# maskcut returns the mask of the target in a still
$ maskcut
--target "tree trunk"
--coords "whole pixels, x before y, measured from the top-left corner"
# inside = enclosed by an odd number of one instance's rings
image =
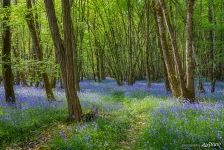
[[[186,26],[186,79],[187,83],[186,86],[187,90],[186,97],[184,97],[188,99],[192,102],[194,102],[195,96],[194,78],[194,71],[193,54],[193,20],[194,6],[195,0],[187,0],[186,5],[187,5],[187,9]]]
[[[214,93],[215,91],[216,78],[215,67],[215,58],[214,54],[215,40],[214,30],[212,27],[209,31],[209,59],[212,63],[209,66],[209,71],[208,69],[209,77],[209,78],[211,82],[211,93]],[[214,4],[213,0],[208,0],[208,20],[211,25],[214,25],[215,24],[214,15]]]
[[[42,47],[40,43],[40,38],[38,32],[36,28],[34,19],[33,14],[31,8],[32,10],[32,5],[31,0],[26,0],[28,11],[29,12],[26,17],[26,19],[30,33],[32,39],[33,47],[35,52],[34,57],[34,59],[42,62],[43,60],[43,54]],[[46,93],[48,100],[55,100],[51,85],[49,79],[49,78],[46,72],[43,72],[42,75],[46,92]],[[39,83],[35,84],[38,85],[38,84]]]
[[[128,64],[129,62],[128,69],[128,75],[127,80],[128,78],[128,83],[129,85],[133,85],[134,83],[133,68],[133,45],[132,41],[133,43],[132,38],[132,12],[133,8],[131,0],[129,0],[127,1],[128,13],[128,50],[129,48],[128,55]]]
[[[181,93],[181,97],[185,97],[186,93],[186,87],[184,81],[184,74],[180,59],[179,53],[178,53],[176,40],[172,26],[170,22],[170,16],[168,15],[164,0],[158,0],[159,4],[160,5],[163,16],[163,18],[168,35],[170,40],[170,44],[172,49],[173,58],[175,63],[176,71],[176,75],[178,80],[179,86]]]
[[[15,36],[17,37],[15,37],[16,39],[15,47],[13,47],[13,53],[16,60],[17,61],[19,61],[20,58],[18,57],[20,56],[19,51],[19,40],[18,42],[19,38],[18,40],[19,36],[17,32]],[[20,85],[21,80],[20,75],[20,71],[16,70],[15,75],[15,83],[16,85]]]
[[[62,4],[63,20],[64,35],[65,47],[64,46],[61,37],[59,29],[55,12],[54,4],[52,0],[44,0],[45,4],[45,7],[47,11],[48,20],[54,45],[59,57],[59,61],[62,74],[63,81],[68,105],[69,119],[69,120],[73,120],[80,121],[82,112],[81,107],[77,93],[75,85],[75,72],[74,61],[73,56],[74,54],[72,46],[72,40],[71,42],[73,30],[72,29],[72,25],[70,13],[70,4],[68,0],[61,0]]]
[[[204,87],[203,86],[203,82],[201,78],[199,78],[198,88],[198,92],[201,93],[205,93]]]
[[[161,8],[159,4],[160,3],[156,3],[155,9],[155,17],[156,23],[158,27],[157,27],[159,38],[160,38],[161,54],[163,57],[166,68],[167,73],[170,87],[173,95],[176,97],[181,97],[181,92],[178,80],[176,76],[175,66],[174,59],[172,55],[172,52],[169,46],[168,45],[166,37],[166,33],[164,25],[163,16]]]
[[[187,80],[187,85],[185,84],[183,67],[181,62],[180,60],[180,56],[178,50],[175,33],[172,26],[170,21],[170,17],[168,14],[166,6],[164,0],[157,0],[156,6],[157,8],[157,22],[160,34],[161,44],[164,58],[169,78],[171,89],[175,97],[180,97],[186,99],[192,103],[195,101],[195,95],[194,80],[193,71],[194,67],[193,60],[193,16],[194,4],[194,0],[189,0],[187,3],[187,11],[186,30],[187,34],[186,45],[186,50]],[[168,35],[169,39],[169,44],[166,44],[166,35]],[[170,44],[172,52],[168,52],[169,46],[165,46]],[[166,30],[166,33],[162,33],[165,32]],[[174,70],[172,69],[175,68]]]
[[[71,42],[72,40],[72,46],[71,46],[74,50],[73,57],[74,61],[73,59],[75,70],[77,71],[73,72],[76,74],[74,74],[75,80],[75,85],[76,91],[80,91],[80,87],[79,83],[80,79],[79,69],[78,60],[79,59],[78,52],[76,49],[77,49],[77,41],[76,36],[74,32],[75,32],[73,28],[73,25],[72,27],[72,37]]]
[[[94,41],[94,49],[96,61],[96,70],[97,82],[101,82],[100,71],[100,44],[95,34],[96,30],[96,14],[95,14],[93,23],[93,27]]]
[[[148,11],[150,11],[149,8],[149,0],[145,0],[145,68],[146,74],[147,84],[148,88],[151,84],[150,71],[149,56],[150,58],[149,54],[150,56],[149,52],[150,54],[149,50],[150,52],[150,42],[149,35],[150,37],[149,30],[150,17],[149,19],[150,12]]]
[[[154,16],[156,23],[156,30],[158,41],[159,48],[162,61],[163,68],[165,81],[165,86],[167,91],[170,92],[171,90],[169,79],[169,77],[166,65],[164,58],[163,50],[161,44],[163,44],[161,43],[166,44],[165,39],[165,37],[162,38],[160,36],[160,31],[158,23],[161,21],[158,22],[158,17],[156,13],[157,10],[155,8],[154,12]],[[160,25],[161,27],[162,29],[162,25]],[[163,42],[160,41],[163,40]],[[164,40],[162,39],[164,38]]]
[[[13,53],[15,57],[16,61],[19,61],[20,52],[19,47],[19,33],[16,33],[15,37],[16,39],[15,38],[16,42],[15,45],[13,49]],[[21,80],[20,77],[20,71],[16,70],[15,75],[15,83],[16,85],[20,85]],[[17,2],[19,1],[15,0],[14,3],[16,5],[19,3]],[[17,29],[18,31],[18,28]]]
[[[14,83],[13,74],[11,66],[11,32],[9,22],[10,10],[7,10],[7,12],[4,17],[3,20],[3,33],[2,37],[3,41],[2,58],[3,63],[4,62],[2,66],[3,80],[5,91],[5,98],[6,102],[13,103],[15,102],[15,97],[13,85]],[[3,0],[3,8],[8,9],[10,9],[11,2],[9,1],[11,0]]]
[[[105,80],[105,65],[104,62],[105,64],[104,58],[105,54],[104,53],[104,49],[102,48],[100,48],[100,55],[99,53],[100,61],[100,76],[101,80]]]

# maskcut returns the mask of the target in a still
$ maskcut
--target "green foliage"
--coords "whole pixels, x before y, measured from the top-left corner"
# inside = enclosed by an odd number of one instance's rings
[[[4,115],[3,114],[3,110],[4,109],[0,108],[0,116]]]
[[[58,123],[56,122],[64,121],[67,115],[67,113],[65,110],[49,109],[38,108],[34,109],[30,109],[23,111],[13,108],[11,109],[3,110],[0,112],[4,113],[4,118],[1,118],[4,120],[0,120],[0,147],[3,147],[8,146],[9,143],[13,143],[20,144],[26,140],[31,140],[36,138],[42,132],[44,128],[51,126],[51,124]]]
[[[81,73],[87,77],[91,78],[96,74],[98,61],[97,50],[102,55],[103,59],[103,66],[107,74],[117,79],[122,78],[127,75],[128,65],[129,49],[128,38],[129,28],[127,0],[118,0],[102,1],[104,0],[84,1],[74,1],[71,5],[72,18],[74,27],[74,32],[76,36],[76,42],[78,53],[78,63],[81,69]],[[12,33],[12,60],[16,63],[13,63],[13,72],[21,70],[28,73],[26,78],[37,81],[41,80],[32,73],[36,71],[46,72],[56,78],[59,76],[59,69],[55,66],[56,59],[51,36],[44,6],[44,1],[36,1],[33,7],[32,11],[35,17],[35,22],[39,24],[38,30],[40,34],[40,40],[43,48],[44,60],[40,68],[38,63],[33,61],[32,54],[32,43],[31,39],[25,18],[27,13],[26,3],[22,0],[16,4],[12,2],[11,8],[0,8],[0,20],[2,21],[7,12],[10,10],[10,22]],[[205,74],[213,64],[217,70],[219,65],[223,63],[223,40],[222,36],[224,27],[223,20],[223,9],[224,3],[220,0],[213,1],[205,0],[196,1],[194,16],[194,37],[195,49],[198,65],[196,69]],[[139,0],[130,0],[132,7],[132,36],[133,45],[132,58],[135,63],[133,69],[136,74],[145,74],[144,68],[145,30],[145,1]],[[184,54],[185,46],[185,20],[186,18],[185,1],[167,1],[166,3],[171,19],[171,23],[174,25],[176,34],[178,38],[177,42],[180,53]],[[150,41],[150,57],[149,62],[153,70],[152,78],[158,80],[163,76],[161,74],[158,78],[158,73],[163,74],[162,69],[154,69],[162,66],[160,55],[158,50],[159,46],[155,39],[157,39],[153,9],[153,2],[150,0]],[[213,61],[206,61],[210,52],[210,47],[211,43],[208,38],[210,29],[214,31],[215,40],[214,45],[215,49]],[[62,31],[62,26],[61,1],[56,0],[55,5],[56,13],[61,33]],[[208,7],[212,7],[214,12],[214,23],[209,22],[208,17]],[[18,52],[18,56],[15,56],[14,51]]]
[[[58,131],[58,135],[50,142],[50,147],[54,149],[75,149],[117,149],[120,147],[119,142],[126,140],[126,131],[130,126],[130,121],[131,121],[126,114],[120,111],[118,111],[120,112],[115,114],[115,113],[110,116],[104,117],[99,117],[95,122],[87,123],[82,123],[75,126],[71,128],[65,138],[60,134],[64,131]],[[119,117],[116,116],[119,114]],[[66,134],[66,132],[63,133]]]
[[[125,93],[122,91],[113,91],[111,95],[113,100],[120,102],[121,102],[125,100]]]
[[[178,103],[174,100],[165,98],[146,97],[144,93],[135,91],[130,97],[125,97],[123,92],[119,92],[115,90],[111,94],[111,96],[102,96],[100,101],[95,103],[99,109],[99,113],[96,119],[92,122],[70,123],[66,123],[65,120],[67,113],[64,108],[55,110],[49,109],[30,109],[22,112],[14,109],[6,110],[2,110],[3,113],[8,113],[13,119],[6,121],[0,121],[0,132],[1,146],[5,147],[13,143],[15,145],[23,143],[26,140],[30,141],[35,140],[47,129],[49,134],[51,135],[51,139],[43,144],[38,146],[54,149],[78,149],[87,150],[92,149],[96,150],[107,149],[121,149],[126,148],[139,150],[140,149],[161,149],[165,148],[172,149],[181,149],[184,144],[201,144],[211,142],[223,142],[224,131],[223,124],[224,119],[223,115],[224,111],[222,107],[214,103],[204,103],[199,105],[183,104]],[[112,107],[112,104],[115,109],[105,109],[111,107]],[[84,112],[90,108],[84,107]],[[120,104],[123,107],[120,109]]]
[[[200,149],[204,143],[208,143],[210,142],[215,143],[219,143],[223,144],[224,129],[223,126],[224,117],[223,116],[223,110],[215,110],[214,108],[210,110],[204,110],[193,108],[193,107],[185,110],[176,104],[177,105],[166,107],[168,108],[163,108],[155,109],[153,113],[152,111],[149,116],[148,127],[147,127],[139,140],[139,144],[136,145],[136,149],[167,149],[165,148],[172,149],[182,149],[191,148],[194,144],[197,146],[196,149]]]
[[[139,99],[143,99],[149,94],[143,91],[135,91],[130,94],[130,98]]]

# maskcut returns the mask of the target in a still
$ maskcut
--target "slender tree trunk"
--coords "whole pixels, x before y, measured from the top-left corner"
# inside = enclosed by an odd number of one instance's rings
[[[158,27],[158,32],[157,30],[160,40],[161,51],[165,64],[167,73],[170,87],[173,95],[176,97],[180,97],[182,96],[179,84],[178,79],[176,75],[174,59],[173,57],[171,48],[168,45],[166,37],[166,33],[164,24],[162,11],[160,6],[158,2],[157,2],[155,6],[156,11],[155,9],[156,14],[155,17],[156,23]]]
[[[13,74],[11,66],[11,32],[9,23],[10,17],[10,10],[7,10],[7,12],[3,19],[3,33],[2,37],[3,41],[2,58],[3,63],[4,62],[2,66],[3,80],[5,91],[5,98],[6,102],[13,103],[15,102],[15,97],[13,85],[14,83]],[[3,0],[3,8],[8,9],[10,9],[11,1],[9,0]]]
[[[194,78],[194,71],[193,54],[193,20],[194,6],[195,0],[187,0],[186,5],[187,5],[187,9],[186,26],[186,76],[187,82],[186,86],[187,90],[187,93],[185,98],[187,98],[193,102],[194,102],[195,96]]]
[[[149,30],[150,19],[149,17],[150,13],[149,10],[150,12],[149,7],[149,0],[145,0],[145,64],[147,84],[149,86],[151,85],[150,70],[150,66],[149,62],[150,52],[149,53],[150,49],[150,42],[149,35],[150,37]]]
[[[79,59],[78,52],[76,49],[77,49],[77,41],[76,36],[74,32],[75,32],[73,26],[72,27],[72,32],[73,30],[72,35],[72,40],[71,38],[72,44],[72,48],[75,50],[73,50],[74,52],[73,57],[74,61],[73,59],[74,63],[75,70],[74,74],[75,73],[74,75],[75,79],[75,83],[76,91],[80,91],[80,84],[79,86],[80,76],[79,72],[78,59]]]
[[[16,40],[15,38],[16,42],[15,45],[13,49],[13,53],[15,57],[16,61],[19,61],[20,52],[19,49],[19,33],[16,33],[15,36]],[[16,70],[15,75],[15,83],[16,85],[20,85],[20,80],[21,82],[20,75],[20,71]],[[15,0],[14,3],[16,5],[19,3],[17,2],[19,1]],[[17,29],[18,31],[18,28]]]
[[[132,27],[133,29],[132,24],[133,24],[132,21],[132,12],[133,8],[131,0],[129,0],[127,1],[128,13],[128,50],[129,48],[128,55],[128,64],[129,62],[128,69],[128,83],[129,85],[133,85],[134,84],[133,69],[133,47],[132,32]]]
[[[104,58],[105,54],[104,53],[104,49],[100,48],[100,55],[99,53],[100,61],[100,76],[101,80],[105,80],[105,65],[104,62],[105,64]]]
[[[100,52],[100,46],[99,48],[100,44],[95,34],[96,30],[96,14],[95,14],[93,23],[93,27],[94,41],[94,49],[96,61],[96,71],[97,81],[100,82],[101,82],[100,71],[100,54],[99,56]]]
[[[161,29],[159,29],[159,24],[158,24],[160,21],[160,19],[158,23],[158,17],[157,15],[159,14],[156,14],[156,10],[157,11],[155,7],[154,12],[154,16],[156,23],[156,30],[158,41],[159,48],[160,50],[160,54],[162,61],[163,68],[164,72],[165,84],[166,89],[168,92],[171,91],[170,83],[169,80],[169,76],[166,65],[164,58],[163,49],[164,46],[160,45],[163,44],[161,43],[166,44],[165,39],[165,37],[161,38],[163,37],[159,37],[163,35],[161,34],[160,36],[160,33],[162,29],[162,25],[160,25],[160,27]],[[160,41],[163,40],[163,42]]]
[[[80,121],[81,119],[82,110],[81,107],[77,93],[75,85],[75,73],[74,60],[73,58],[74,54],[72,46],[72,41],[71,41],[73,34],[71,18],[70,11],[70,4],[69,0],[61,0],[62,4],[63,22],[64,35],[65,47],[64,46],[61,37],[59,29],[55,12],[54,4],[52,0],[44,0],[45,4],[45,7],[47,11],[48,20],[54,45],[58,54],[59,58],[60,67],[61,69],[64,86],[68,105],[69,119],[69,120],[73,120]]]
[[[75,76],[77,72],[77,60],[76,58],[74,62],[74,54],[78,54],[76,52],[76,47],[74,47],[72,39],[73,35],[74,37],[72,21],[71,17],[71,13],[70,0],[62,0],[62,7],[63,19],[64,39],[64,46],[66,58],[66,70],[67,76],[66,83],[64,82],[67,86],[66,91],[67,89],[67,94],[68,100],[70,100],[68,107],[71,118],[69,119],[79,121],[81,120],[81,113],[82,115],[81,107],[78,96],[77,95],[77,91],[76,87],[77,81],[77,77]]]
[[[19,49],[19,38],[18,40],[19,36],[17,32],[15,36],[17,37],[15,37],[16,39],[15,47],[13,47],[13,53],[16,60],[17,61],[19,61],[20,58],[18,57],[20,56]],[[15,75],[15,83],[16,85],[20,85],[21,78],[20,77],[20,71],[16,70]]]
[[[31,0],[26,0],[27,4],[28,12],[29,10],[28,16],[27,14],[26,19],[30,33],[30,34],[32,38],[33,47],[35,50],[34,58],[39,61],[43,61],[43,54],[42,47],[40,43],[40,38],[37,30],[35,24],[33,14],[31,8],[32,10],[32,5]],[[49,79],[49,78],[46,72],[43,72],[42,75],[46,92],[47,97],[49,100],[53,100],[55,99],[54,96],[51,85]]]
[[[203,82],[201,78],[199,78],[198,89],[199,94],[200,93],[204,93],[205,91],[203,86]]]
[[[181,91],[181,97],[185,97],[186,93],[186,87],[184,81],[184,74],[180,59],[180,57],[177,48],[177,44],[174,32],[172,28],[172,26],[170,22],[170,17],[167,12],[166,6],[164,0],[158,0],[159,4],[160,5],[163,16],[163,18],[167,32],[169,37],[172,50],[173,56],[176,68],[176,74],[178,79],[179,87]]]
[[[193,60],[193,16],[194,4],[194,0],[188,0],[187,3],[187,11],[186,30],[187,34],[186,47],[186,51],[187,81],[187,85],[185,84],[183,67],[180,58],[177,45],[176,36],[170,21],[170,17],[168,14],[166,6],[164,0],[157,0],[157,17],[160,33],[160,37],[164,37],[159,41],[165,41],[166,37],[166,34],[162,33],[166,30],[169,38],[169,43],[171,47],[172,53],[171,51],[171,55],[164,50],[164,49],[168,49],[164,46],[166,44],[161,44],[163,50],[163,54],[167,69],[171,88],[172,92],[174,96],[184,98],[191,102],[192,103],[194,103],[195,99],[194,77],[193,72],[194,67]],[[169,69],[172,69],[170,65],[175,68],[175,72],[174,72]],[[171,79],[173,78],[169,77],[174,75],[175,76],[177,80]]]
[[[213,29],[210,29],[209,32],[209,59],[211,62],[211,64],[209,66],[209,71],[208,69],[209,77],[209,78],[211,82],[211,93],[214,93],[215,91],[216,78],[215,71],[215,58],[214,54],[215,40],[215,34]],[[211,25],[214,25],[215,24],[214,15],[214,4],[213,0],[208,0],[208,20]]]

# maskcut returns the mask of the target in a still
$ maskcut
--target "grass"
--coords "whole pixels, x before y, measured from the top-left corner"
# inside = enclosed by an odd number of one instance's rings
[[[73,123],[67,124],[65,120],[67,113],[66,108],[54,109],[47,109],[36,108],[20,111],[12,108],[9,110],[1,109],[0,114],[5,120],[0,119],[0,145],[4,150],[7,146],[18,145],[37,140],[41,136],[45,136],[46,130],[50,138],[43,142],[36,143],[37,147],[56,149],[98,150],[105,149],[150,149],[154,150],[161,149],[184,149],[191,148],[201,149],[210,142],[217,143],[221,143],[220,148],[224,145],[223,139],[224,135],[224,108],[223,104],[217,103],[202,103],[198,105],[185,104],[181,104],[170,98],[161,98],[148,96],[143,92],[132,92],[129,96],[125,96],[124,92],[115,91],[107,96],[101,96],[99,101],[94,101],[94,103],[99,109],[99,115],[96,120],[92,122]],[[83,106],[84,111],[90,108]]]
[[[122,141],[127,140],[126,131],[130,126],[131,121],[128,117],[126,113],[119,111],[119,112],[106,116],[102,117],[102,116],[98,118],[95,122],[88,123],[84,123],[73,125],[69,125],[64,129],[56,130],[55,137],[52,141],[49,142],[50,147],[53,149],[107,149],[118,149],[120,146],[119,142]],[[115,117],[118,115],[120,117]]]
[[[164,105],[155,109],[148,114],[148,118],[150,118],[147,123],[147,127],[145,128],[143,133],[140,137],[138,143],[136,145],[136,149],[200,149],[206,148],[223,148],[224,140],[223,141],[224,131],[224,118],[223,114],[224,112],[223,105],[220,109],[214,105],[206,104],[195,106],[188,104],[183,105],[176,103],[171,106]],[[215,143],[221,147],[213,147],[209,146],[209,143]]]
[[[0,147],[4,149],[9,143],[20,144],[26,141],[28,141],[36,138],[42,131],[43,130],[52,124],[56,122],[60,122],[65,120],[67,113],[65,110],[42,109],[42,108],[29,109],[24,111],[20,111],[14,108],[9,108],[5,109],[2,109],[2,115],[4,114],[0,121]]]

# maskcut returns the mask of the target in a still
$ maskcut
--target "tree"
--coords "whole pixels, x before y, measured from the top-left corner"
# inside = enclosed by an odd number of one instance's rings
[[[72,50],[77,50],[72,47],[72,42],[73,30],[71,17],[70,12],[70,1],[66,0],[61,0],[63,16],[63,22],[64,44],[62,40],[59,29],[55,12],[54,4],[52,0],[45,0],[44,2],[47,13],[49,25],[51,31],[51,35],[53,40],[54,45],[59,57],[59,61],[62,74],[63,81],[67,100],[68,105],[69,119],[69,120],[73,120],[80,121],[82,112],[81,106],[78,98],[75,83],[76,85],[75,73],[76,69],[74,64],[76,63],[73,58],[74,58],[74,51]]]
[[[212,27],[209,31],[209,50],[208,57],[211,61],[210,65],[209,63],[208,75],[211,82],[211,91],[212,93],[215,92],[215,85],[216,81],[215,72],[215,55],[214,51],[215,47],[215,33]],[[211,25],[214,25],[215,24],[214,15],[214,4],[213,0],[208,0],[208,20]]]
[[[133,36],[132,34],[133,30],[132,32],[133,24],[133,5],[131,0],[127,0],[128,16],[128,64],[129,62],[128,69],[128,77],[127,75],[128,83],[129,85],[133,85],[135,81],[134,76],[133,58]]]
[[[167,11],[166,5],[164,1],[165,0],[157,0],[156,4],[157,22],[157,27],[158,25],[160,39],[161,47],[166,66],[170,84],[172,92],[175,97],[181,97],[188,100],[192,103],[193,103],[195,102],[195,98],[194,77],[193,73],[194,69],[193,64],[193,16],[194,4],[194,0],[188,0],[186,4],[187,6],[186,29],[186,71],[187,81],[185,84],[184,76],[184,72],[182,63],[178,49],[177,42],[173,27],[170,20],[170,17]],[[168,35],[168,39],[167,41],[166,34]]]
[[[147,84],[149,87],[151,83],[150,79],[151,81],[150,74],[150,65],[149,61],[150,53],[150,42],[149,35],[150,37],[149,31],[150,33],[149,29],[150,21],[150,10],[149,6],[150,8],[149,0],[145,0],[145,65],[146,71],[145,69],[146,73]]]
[[[2,58],[3,62],[2,69],[3,75],[3,79],[5,91],[5,98],[6,102],[13,103],[15,102],[15,96],[13,87],[14,81],[13,74],[11,66],[11,32],[9,23],[10,19],[10,9],[11,1],[9,0],[3,0],[3,8],[4,8],[6,13],[5,14],[3,20],[3,33],[2,37],[3,41]]]
[[[35,26],[34,16],[32,12],[32,5],[31,0],[26,0],[27,7],[28,9],[28,13],[26,17],[27,24],[29,29],[32,40],[34,51],[34,59],[39,61],[42,62],[43,62],[43,53],[42,46],[40,42],[40,38],[37,30],[37,26]],[[53,93],[51,84],[50,83],[49,78],[46,72],[43,72],[41,73],[43,78],[46,94],[48,99],[50,100],[54,100],[55,98]]]
[[[194,80],[194,70],[193,53],[193,18],[194,6],[195,0],[187,0],[186,5],[187,5],[186,9],[187,7],[186,27],[186,78],[187,98],[192,100],[193,102],[195,98]]]
[[[158,0],[155,4],[156,13],[155,17],[157,26],[158,26],[158,34],[160,39],[160,43],[162,55],[166,66],[166,70],[167,72],[170,85],[172,93],[175,97],[181,97],[182,95],[181,90],[180,92],[180,87],[176,73],[174,60],[173,55],[171,49],[168,44],[168,41],[166,35],[166,30],[164,21],[163,16],[162,9]]]

